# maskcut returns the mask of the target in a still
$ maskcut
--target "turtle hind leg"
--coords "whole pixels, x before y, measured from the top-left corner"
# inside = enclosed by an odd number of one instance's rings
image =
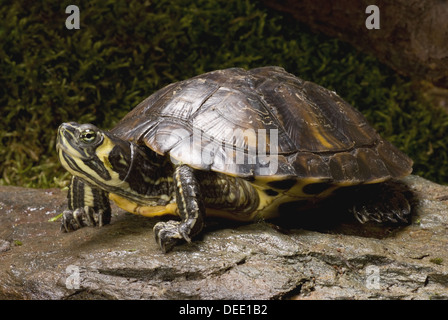
[[[357,200],[351,210],[354,216],[359,222],[364,223],[371,221],[386,224],[409,224],[411,221],[411,213],[412,209],[411,202],[411,192],[401,181],[393,180],[378,184],[365,185],[356,190],[353,198]]]

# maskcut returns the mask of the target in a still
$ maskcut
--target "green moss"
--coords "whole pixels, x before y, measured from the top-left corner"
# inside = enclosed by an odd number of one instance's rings
[[[93,0],[88,2],[66,1],[52,1],[38,2],[5,0],[0,8],[0,108],[0,183],[38,187],[61,186],[67,182],[69,176],[58,163],[55,152],[56,130],[60,123],[67,121],[90,122],[108,129],[145,97],[171,82],[188,78],[207,71],[234,66],[248,68],[269,65],[278,65],[305,79],[313,81],[336,91],[345,99],[363,112],[382,134],[415,160],[415,173],[438,182],[448,182],[447,149],[447,135],[448,117],[443,111],[432,108],[406,78],[401,77],[370,56],[360,53],[347,44],[313,33],[296,21],[262,7],[256,0],[196,0],[121,1]],[[70,4],[78,4],[81,14],[81,30],[67,30],[65,26],[65,7]]]
[[[442,265],[443,261],[443,259],[441,258],[432,258],[431,260],[430,258],[430,262],[438,265]]]

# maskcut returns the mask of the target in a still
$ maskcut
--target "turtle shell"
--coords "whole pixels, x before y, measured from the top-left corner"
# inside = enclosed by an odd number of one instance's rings
[[[119,137],[148,147],[161,155],[169,155],[174,162],[181,162],[201,170],[211,170],[239,177],[256,178],[261,176],[283,181],[291,177],[316,181],[330,181],[335,184],[348,185],[362,183],[374,183],[408,175],[412,170],[412,160],[380,136],[367,122],[363,115],[334,93],[314,83],[302,80],[279,67],[264,67],[250,70],[235,68],[214,71],[168,85],[147,98],[121,120],[111,132]]]

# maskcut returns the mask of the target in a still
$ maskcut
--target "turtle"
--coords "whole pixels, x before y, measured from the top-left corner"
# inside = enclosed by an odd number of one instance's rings
[[[241,221],[257,221],[272,218],[304,202],[311,203],[330,197],[342,189],[380,185],[373,201],[355,204],[351,210],[359,221],[408,222],[411,211],[410,201],[401,193],[394,191],[387,182],[394,181],[411,174],[413,162],[408,156],[378,134],[362,114],[333,91],[289,73],[281,67],[268,66],[251,69],[231,68],[208,72],[189,79],[172,83],[157,91],[141,102],[109,131],[102,130],[91,124],[64,123],[58,128],[57,153],[62,166],[72,174],[68,195],[68,209],[63,212],[61,229],[68,232],[87,226],[101,226],[111,223],[110,199],[125,211],[148,217],[171,215],[172,219],[162,219],[153,226],[155,239],[163,252],[168,252],[181,243],[190,242],[203,231],[207,216],[212,216]]]

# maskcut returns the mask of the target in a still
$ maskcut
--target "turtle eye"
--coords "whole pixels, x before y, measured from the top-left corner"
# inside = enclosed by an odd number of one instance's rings
[[[95,131],[91,129],[87,129],[83,131],[82,131],[80,135],[80,140],[85,143],[88,144],[89,144],[95,141],[97,135]]]

